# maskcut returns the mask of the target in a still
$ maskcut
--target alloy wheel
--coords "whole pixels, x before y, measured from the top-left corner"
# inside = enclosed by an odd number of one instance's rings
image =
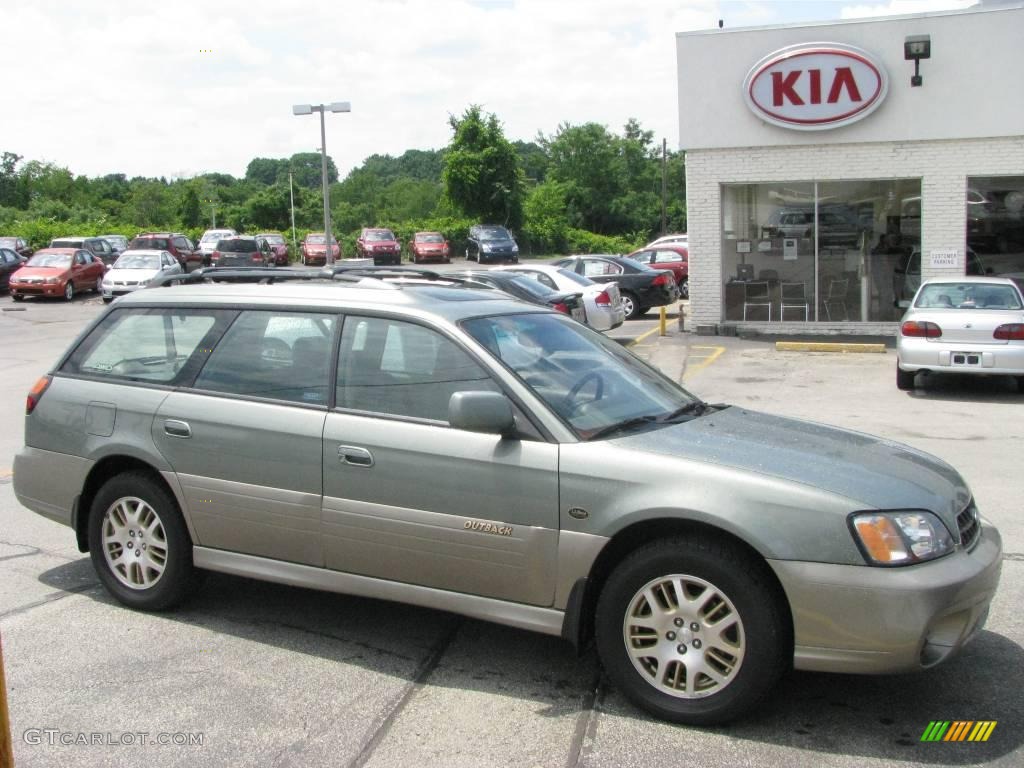
[[[163,523],[153,507],[139,497],[123,497],[118,499],[107,509],[101,524],[103,554],[110,571],[121,584],[131,589],[140,590],[153,587],[163,575],[167,563],[168,545]]]

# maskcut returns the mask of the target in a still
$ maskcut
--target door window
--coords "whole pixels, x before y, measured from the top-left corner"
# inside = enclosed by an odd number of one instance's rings
[[[327,406],[330,381],[330,364],[335,316],[326,314],[290,312],[250,311],[240,315],[213,352],[195,383],[196,388],[231,394],[290,401],[320,406]]]
[[[341,352],[339,357],[336,402],[340,408],[447,422],[449,396],[458,391],[498,391],[498,387],[478,364],[455,343],[434,330],[410,323],[388,319],[355,317],[346,320],[343,330]]]
[[[621,267],[611,262],[589,259],[591,260],[584,260],[584,269],[583,274],[588,277],[593,276],[615,275],[619,274],[623,271]]]

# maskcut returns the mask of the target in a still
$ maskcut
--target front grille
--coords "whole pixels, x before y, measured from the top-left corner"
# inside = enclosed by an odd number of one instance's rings
[[[978,511],[973,498],[964,509],[957,517],[957,522],[960,538],[961,545],[966,549],[970,549],[976,544],[981,532],[981,526]]]

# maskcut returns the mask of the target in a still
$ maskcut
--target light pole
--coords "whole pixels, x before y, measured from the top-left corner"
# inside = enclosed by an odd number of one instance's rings
[[[308,115],[316,112],[320,112],[322,166],[322,175],[324,210],[324,224],[326,245],[325,252],[325,263],[329,265],[334,263],[332,242],[327,159],[324,115],[327,110],[335,113],[351,111],[350,102],[334,102],[330,104],[311,105],[307,104],[293,105],[293,115]]]

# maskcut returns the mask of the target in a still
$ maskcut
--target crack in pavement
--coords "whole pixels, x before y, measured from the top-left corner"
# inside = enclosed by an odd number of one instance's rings
[[[27,612],[36,608],[56,602],[66,597],[100,587],[99,581],[92,583],[50,593],[41,599],[7,611],[0,614],[0,619],[4,619]]]

